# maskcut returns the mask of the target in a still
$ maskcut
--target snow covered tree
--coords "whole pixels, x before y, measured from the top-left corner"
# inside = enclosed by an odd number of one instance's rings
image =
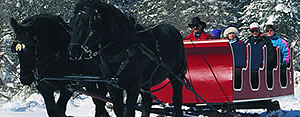
[[[202,21],[206,22],[208,27],[206,28],[206,32],[210,33],[209,32],[214,29],[220,29],[224,30],[228,26],[227,24],[233,21],[236,23],[238,18],[238,14],[234,11],[232,11],[233,5],[238,2],[227,1],[207,0],[202,1],[192,0],[169,0],[153,1],[146,0],[142,1],[136,1],[131,9],[133,13],[137,18],[139,23],[149,25],[153,24],[166,23],[172,24],[178,29],[179,29],[183,36],[187,36],[190,30],[187,26],[187,22],[189,17],[194,16],[199,16]],[[244,4],[247,2],[242,1],[238,1],[239,4]],[[239,9],[236,10],[239,11]]]

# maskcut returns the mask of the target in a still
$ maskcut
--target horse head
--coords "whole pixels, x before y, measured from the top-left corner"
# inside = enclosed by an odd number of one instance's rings
[[[11,46],[12,52],[17,52],[20,64],[21,69],[20,74],[20,79],[21,83],[25,85],[29,85],[33,82],[34,78],[34,75],[32,71],[30,70],[33,70],[36,63],[35,59],[36,43],[35,41],[29,41],[29,39],[35,38],[28,32],[30,32],[32,25],[32,21],[28,21],[27,23],[22,24],[18,24],[16,20],[12,18],[11,19],[11,26],[14,31],[16,38],[14,39],[12,47]]]
[[[11,27],[15,34],[15,38],[11,47],[12,51],[18,54],[20,65],[20,79],[21,83],[25,85],[30,85],[35,79],[37,79],[40,74],[41,69],[46,61],[45,60],[52,57],[48,54],[55,54],[59,50],[63,50],[64,46],[67,53],[67,46],[70,38],[64,27],[61,21],[57,21],[54,19],[59,19],[60,17],[48,15],[38,15],[40,16],[35,16],[25,19],[22,23],[18,23],[14,18],[11,18],[10,23]],[[64,31],[66,35],[57,35]]]
[[[134,27],[127,17],[119,10],[113,6],[109,4],[105,4],[98,0],[80,0],[75,7],[75,15],[71,21],[71,26],[73,30],[71,34],[71,41],[69,45],[69,53],[72,59],[78,60],[82,59],[84,54],[95,55],[94,52],[91,52],[91,48],[95,48],[93,50],[97,52],[103,47],[109,45],[115,45],[115,42],[120,42],[125,46],[127,41],[133,38]]]

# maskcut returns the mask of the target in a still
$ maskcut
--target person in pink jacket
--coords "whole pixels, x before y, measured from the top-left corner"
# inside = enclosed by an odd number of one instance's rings
[[[270,23],[271,24],[266,24],[266,33],[264,35],[268,38],[266,39],[270,39],[273,44],[274,47],[279,47],[281,54],[281,60],[280,62],[283,68],[286,68],[288,65],[290,61],[290,50],[288,44],[289,43],[285,40],[279,37],[276,33],[275,27],[274,24]]]

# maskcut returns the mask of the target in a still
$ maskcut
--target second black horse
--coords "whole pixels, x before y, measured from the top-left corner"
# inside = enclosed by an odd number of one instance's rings
[[[101,67],[101,75],[109,80],[116,80],[116,86],[126,90],[127,95],[126,104],[122,115],[123,109],[115,109],[117,116],[133,117],[135,114],[135,109],[137,98],[142,88],[145,92],[142,93],[143,112],[143,116],[149,116],[150,109],[152,102],[151,94],[149,93],[151,87],[158,84],[168,78],[170,79],[173,89],[174,116],[182,116],[183,114],[181,109],[182,103],[182,83],[187,66],[181,33],[172,26],[167,24],[159,25],[153,28],[145,29],[144,31],[136,32],[134,25],[130,21],[123,13],[113,6],[108,4],[103,3],[98,0],[80,0],[76,5],[75,11],[74,28],[73,32],[71,35],[71,42],[69,46],[70,55],[74,59],[80,60],[84,58],[91,60],[97,59]],[[123,105],[123,92],[118,90],[112,97],[114,105]],[[175,75],[180,77],[179,79]]]

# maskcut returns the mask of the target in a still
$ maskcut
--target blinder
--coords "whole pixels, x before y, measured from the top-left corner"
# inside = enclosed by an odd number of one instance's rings
[[[14,53],[22,52],[25,48],[25,44],[22,43],[22,42],[15,40],[14,40],[12,45],[11,46],[11,51]]]
[[[83,14],[88,16],[88,33],[86,38],[83,44],[81,45],[86,46],[87,43],[94,34],[94,31],[92,29],[92,21],[96,21],[101,18],[101,17],[98,10],[96,10],[94,11],[95,15],[92,14],[82,10],[81,9],[78,13],[78,15],[79,15]]]
[[[81,60],[82,58],[87,59],[91,59],[99,54],[99,52],[97,51],[93,52],[89,47],[87,44],[88,44],[88,43],[91,39],[94,34],[94,32],[92,28],[92,25],[93,21],[96,21],[100,19],[101,17],[98,10],[94,10],[94,14],[92,13],[86,12],[89,11],[91,11],[85,7],[87,9],[87,11],[82,10],[79,10],[77,14],[78,16],[79,14],[79,16],[83,14],[84,15],[88,17],[88,23],[87,28],[88,30],[86,35],[87,35],[84,41],[82,42],[84,43],[79,42],[79,40],[74,40],[78,42],[71,42],[70,45],[75,46],[79,46],[83,51],[83,52],[79,57],[75,57],[78,59],[76,60]],[[99,48],[101,48],[100,46],[102,45],[99,45]]]

